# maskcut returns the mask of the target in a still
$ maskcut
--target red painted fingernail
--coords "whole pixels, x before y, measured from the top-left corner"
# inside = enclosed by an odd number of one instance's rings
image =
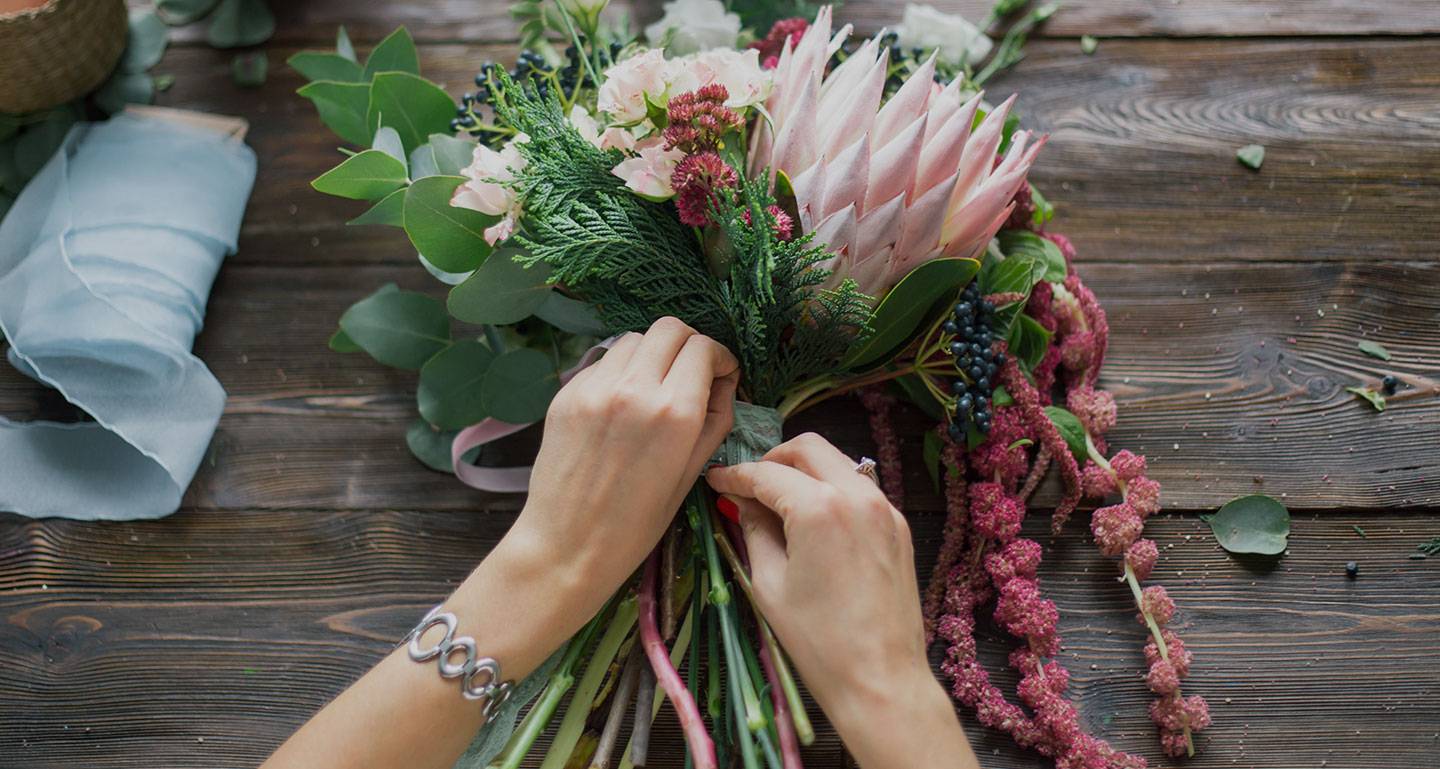
[[[717,500],[717,507],[720,513],[733,522],[738,523],[739,508],[735,502],[721,495]]]
[[[707,470],[712,470],[718,468],[724,467],[724,465],[716,463],[717,464],[712,464],[708,465]]]

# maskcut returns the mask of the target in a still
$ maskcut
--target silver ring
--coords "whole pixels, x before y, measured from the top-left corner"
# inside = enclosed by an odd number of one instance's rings
[[[875,460],[871,458],[862,456],[854,469],[855,472],[868,476],[877,486],[880,485],[880,479],[877,470],[877,464]]]

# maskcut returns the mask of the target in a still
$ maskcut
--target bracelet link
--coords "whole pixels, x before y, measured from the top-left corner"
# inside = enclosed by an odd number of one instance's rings
[[[467,636],[456,637],[458,618],[452,613],[441,611],[441,605],[434,606],[398,645],[406,645],[408,657],[417,662],[424,662],[437,657],[439,672],[443,678],[460,678],[462,696],[469,700],[487,699],[483,712],[487,721],[491,719],[495,711],[508,700],[514,689],[513,681],[501,682],[499,663],[491,657],[480,657],[474,638]],[[421,649],[421,636],[436,624],[445,626],[445,635],[428,649]],[[452,657],[458,652],[463,652],[464,660],[461,664],[453,664]],[[484,680],[478,683],[474,680],[483,672]]]

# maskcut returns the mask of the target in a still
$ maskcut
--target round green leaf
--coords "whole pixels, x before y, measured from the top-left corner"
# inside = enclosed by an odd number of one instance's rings
[[[344,353],[349,353],[362,352],[363,348],[350,339],[343,329],[339,329],[334,333],[329,341],[329,348],[333,351]]]
[[[395,291],[373,295],[352,306],[341,318],[340,327],[350,339],[381,363],[403,369],[417,370],[429,359],[449,344],[449,320],[441,304],[429,296],[414,292]]]
[[[482,385],[482,401],[490,416],[510,424],[521,424],[539,421],[543,419],[550,403],[559,388],[559,374],[549,357],[540,351],[528,348],[519,348],[506,353],[492,363]]]
[[[517,249],[503,248],[491,254],[473,275],[451,290],[446,307],[454,318],[470,323],[504,325],[518,322],[532,316],[551,295],[550,281],[552,269],[544,263],[536,263],[528,267],[512,258],[520,253]]]
[[[256,45],[269,39],[275,31],[275,19],[265,0],[221,0],[207,29],[207,41],[215,48],[226,48]]]
[[[383,72],[376,74],[371,85],[367,124],[372,133],[382,125],[394,128],[399,133],[406,155],[426,143],[430,134],[449,131],[449,121],[455,117],[456,104],[450,95],[433,83],[418,76],[405,72]]]
[[[1088,454],[1087,432],[1077,416],[1064,408],[1053,406],[1046,406],[1044,410],[1047,415],[1069,447],[1077,462],[1083,464]]]
[[[451,206],[450,202],[455,189],[466,179],[456,176],[432,176],[416,180],[406,191],[403,219],[404,227],[413,245],[434,266],[447,272],[462,273],[477,269],[493,250],[484,237],[484,229],[499,221],[499,217],[480,213],[469,209]]]
[[[417,398],[421,416],[440,429],[459,429],[476,423],[488,416],[482,401],[482,384],[491,365],[497,356],[487,347],[475,339],[460,339],[435,355],[421,367]]]
[[[346,225],[369,225],[373,224],[403,227],[403,205],[405,193],[403,189],[398,189],[388,195],[363,214],[349,221]]]
[[[1278,501],[1268,495],[1256,494],[1240,497],[1224,505],[1216,514],[1204,519],[1210,526],[1219,544],[1230,553],[1250,553],[1272,555],[1283,553],[1287,547],[1287,539],[1290,529],[1290,516],[1287,509]]]
[[[403,187],[407,181],[404,164],[380,150],[366,150],[348,158],[338,166],[312,182],[312,186],[319,191],[329,194],[353,199],[380,200]]]
[[[370,86],[363,83],[345,83],[326,81],[314,81],[296,90],[296,94],[313,101],[324,124],[348,143],[368,147],[374,133],[366,123],[370,96]]]
[[[363,73],[363,79],[367,81],[377,74],[383,72],[402,72],[418,75],[420,71],[416,47],[408,30],[402,25],[374,47],[368,58]],[[348,37],[343,41],[348,44]],[[353,47],[350,52],[353,57]]]
[[[129,34],[126,47],[118,66],[119,72],[129,74],[142,73],[159,63],[162,58],[169,41],[169,31],[163,21],[152,11],[132,10],[129,17]]]
[[[363,71],[358,63],[339,54],[313,51],[295,53],[287,60],[288,64],[309,80],[316,81],[332,81],[348,83],[356,83],[363,82]]]
[[[406,434],[407,445],[413,455],[429,468],[439,472],[454,473],[451,455],[451,448],[457,431],[440,430],[429,424],[423,419],[416,419],[408,428]]]
[[[911,271],[881,301],[870,324],[875,331],[869,338],[852,349],[842,364],[846,368],[859,369],[887,361],[909,343],[935,303],[948,294],[957,290],[975,276],[981,264],[973,259],[951,259],[932,260]]]
[[[536,310],[535,315],[560,330],[579,335],[602,336],[605,328],[595,306],[566,296],[558,291],[552,290],[544,303]]]

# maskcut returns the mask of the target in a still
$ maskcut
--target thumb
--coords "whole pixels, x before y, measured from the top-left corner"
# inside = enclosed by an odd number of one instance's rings
[[[739,507],[739,521],[749,556],[752,581],[763,613],[768,611],[770,603],[780,594],[778,590],[788,559],[783,521],[756,499],[725,495]]]

